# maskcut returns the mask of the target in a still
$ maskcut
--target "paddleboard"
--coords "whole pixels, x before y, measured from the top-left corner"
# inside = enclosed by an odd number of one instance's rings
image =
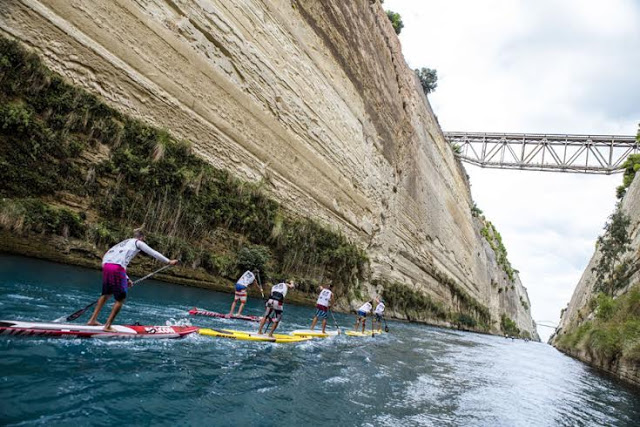
[[[310,337],[319,338],[326,338],[336,336],[339,334],[337,330],[325,331],[324,335],[321,330],[300,329],[302,330],[293,330],[290,334],[294,336]]]
[[[351,331],[347,331],[345,334],[349,336],[362,337],[370,337],[372,336],[372,332],[371,331],[367,331],[363,333],[361,332]],[[383,332],[379,330],[374,330],[373,335],[377,335],[383,333]]]
[[[199,328],[195,326],[157,326],[135,325],[111,325],[115,332],[108,332],[103,330],[103,326],[91,326],[76,324],[12,321],[2,320],[0,323],[0,335],[23,336],[38,336],[57,337],[80,338],[150,338],[154,339],[163,338],[180,338],[186,335],[196,332]]]
[[[222,318],[240,320],[259,322],[261,321],[262,317],[258,316],[246,315],[234,315],[230,316],[230,315],[217,312],[200,309],[195,307],[189,310],[189,314],[194,315],[199,315],[218,318]]]
[[[224,338],[247,341],[271,342],[278,343],[293,343],[311,340],[311,337],[297,337],[289,335],[274,334],[274,337],[270,337],[266,334],[260,335],[256,333],[244,331],[222,330],[206,328],[202,328],[197,332],[202,335],[220,338]]]

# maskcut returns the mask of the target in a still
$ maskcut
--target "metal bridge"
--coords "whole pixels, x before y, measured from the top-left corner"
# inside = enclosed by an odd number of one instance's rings
[[[537,327],[538,326],[554,329],[557,329],[558,325],[554,325],[552,321],[535,321]]]
[[[610,174],[622,171],[622,164],[630,154],[640,154],[640,145],[635,136],[627,136],[539,134],[493,133],[445,132],[444,135],[453,146],[460,159],[465,162],[488,168],[514,169],[544,171],[598,174]]]

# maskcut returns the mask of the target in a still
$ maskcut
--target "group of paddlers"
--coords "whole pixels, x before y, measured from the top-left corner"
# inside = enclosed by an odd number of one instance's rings
[[[103,257],[102,262],[103,271],[102,286],[102,292],[93,314],[87,324],[92,325],[100,325],[97,320],[99,314],[108,298],[113,295],[115,302],[111,312],[104,326],[104,331],[113,331],[111,326],[127,297],[128,288],[133,284],[127,275],[126,268],[135,255],[142,251],[160,261],[175,266],[179,260],[171,260],[154,250],[145,243],[145,232],[141,229],[135,229],[133,238],[127,239],[110,248]],[[288,290],[295,287],[294,281],[281,279],[271,287],[269,297],[265,305],[266,310],[260,322],[258,333],[262,334],[266,321],[272,322],[271,330],[267,325],[268,335],[272,336],[281,321],[285,299]],[[257,285],[264,297],[264,290],[256,271],[247,270],[235,283],[235,295],[228,317],[234,316],[235,303],[240,302],[240,306],[235,316],[240,316],[247,300],[247,290],[252,285]],[[318,320],[322,320],[322,333],[325,334],[327,319],[334,296],[330,284],[321,285],[316,305],[316,311],[309,329],[314,330]],[[372,312],[374,302],[376,306],[374,312],[373,329],[377,321],[380,330],[385,306],[381,297],[366,302],[358,309],[354,330],[358,330],[360,323],[364,334],[366,317]]]
[[[282,318],[285,297],[288,290],[295,287],[294,281],[282,279],[271,288],[269,298],[265,305],[266,309],[259,326],[258,333],[262,334],[265,323],[268,321],[273,323],[271,329],[267,331],[269,336],[273,335]],[[237,317],[242,315],[242,311],[247,301],[248,288],[253,285],[257,285],[264,298],[264,290],[258,276],[256,276],[257,271],[246,270],[235,284],[235,294],[228,317]],[[314,330],[318,320],[322,319],[322,334],[326,334],[326,327],[328,315],[334,297],[330,284],[320,285],[320,291],[316,303],[316,311],[309,329]],[[363,334],[365,330],[366,318],[371,312],[375,301],[376,307],[374,314],[372,328],[376,329],[376,322],[380,330],[382,325],[382,318],[385,308],[384,301],[378,297],[373,300],[365,302],[357,311],[357,316],[354,328],[355,332],[361,324]],[[238,301],[240,305],[237,313],[233,313]]]

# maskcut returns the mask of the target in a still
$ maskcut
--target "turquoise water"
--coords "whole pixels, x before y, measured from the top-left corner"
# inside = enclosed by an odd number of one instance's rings
[[[294,344],[251,343],[193,335],[181,340],[141,340],[125,341],[0,337],[0,424],[19,425],[263,425],[352,425],[375,426],[415,425],[460,426],[636,425],[640,417],[640,391],[621,384],[560,353],[548,345],[403,323],[389,322],[391,333],[373,338],[339,338]],[[100,288],[100,272],[24,258],[0,255],[0,319],[48,321],[73,312],[97,298]],[[255,323],[188,316],[187,309],[196,306],[222,312],[229,309],[231,295],[173,285],[149,280],[133,289],[117,323],[165,324],[191,322],[197,325],[245,329],[256,328]],[[280,331],[308,328],[313,309],[287,305]],[[250,314],[261,314],[261,302],[251,299],[245,311]],[[337,314],[339,324],[346,328],[352,325],[352,317]],[[102,320],[107,316],[110,305],[104,310]]]

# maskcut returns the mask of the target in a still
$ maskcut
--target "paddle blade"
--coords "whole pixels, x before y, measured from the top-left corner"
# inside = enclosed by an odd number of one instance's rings
[[[73,321],[83,315],[85,311],[94,305],[99,301],[97,300],[83,308],[66,317],[67,318],[61,318],[67,321]]]

